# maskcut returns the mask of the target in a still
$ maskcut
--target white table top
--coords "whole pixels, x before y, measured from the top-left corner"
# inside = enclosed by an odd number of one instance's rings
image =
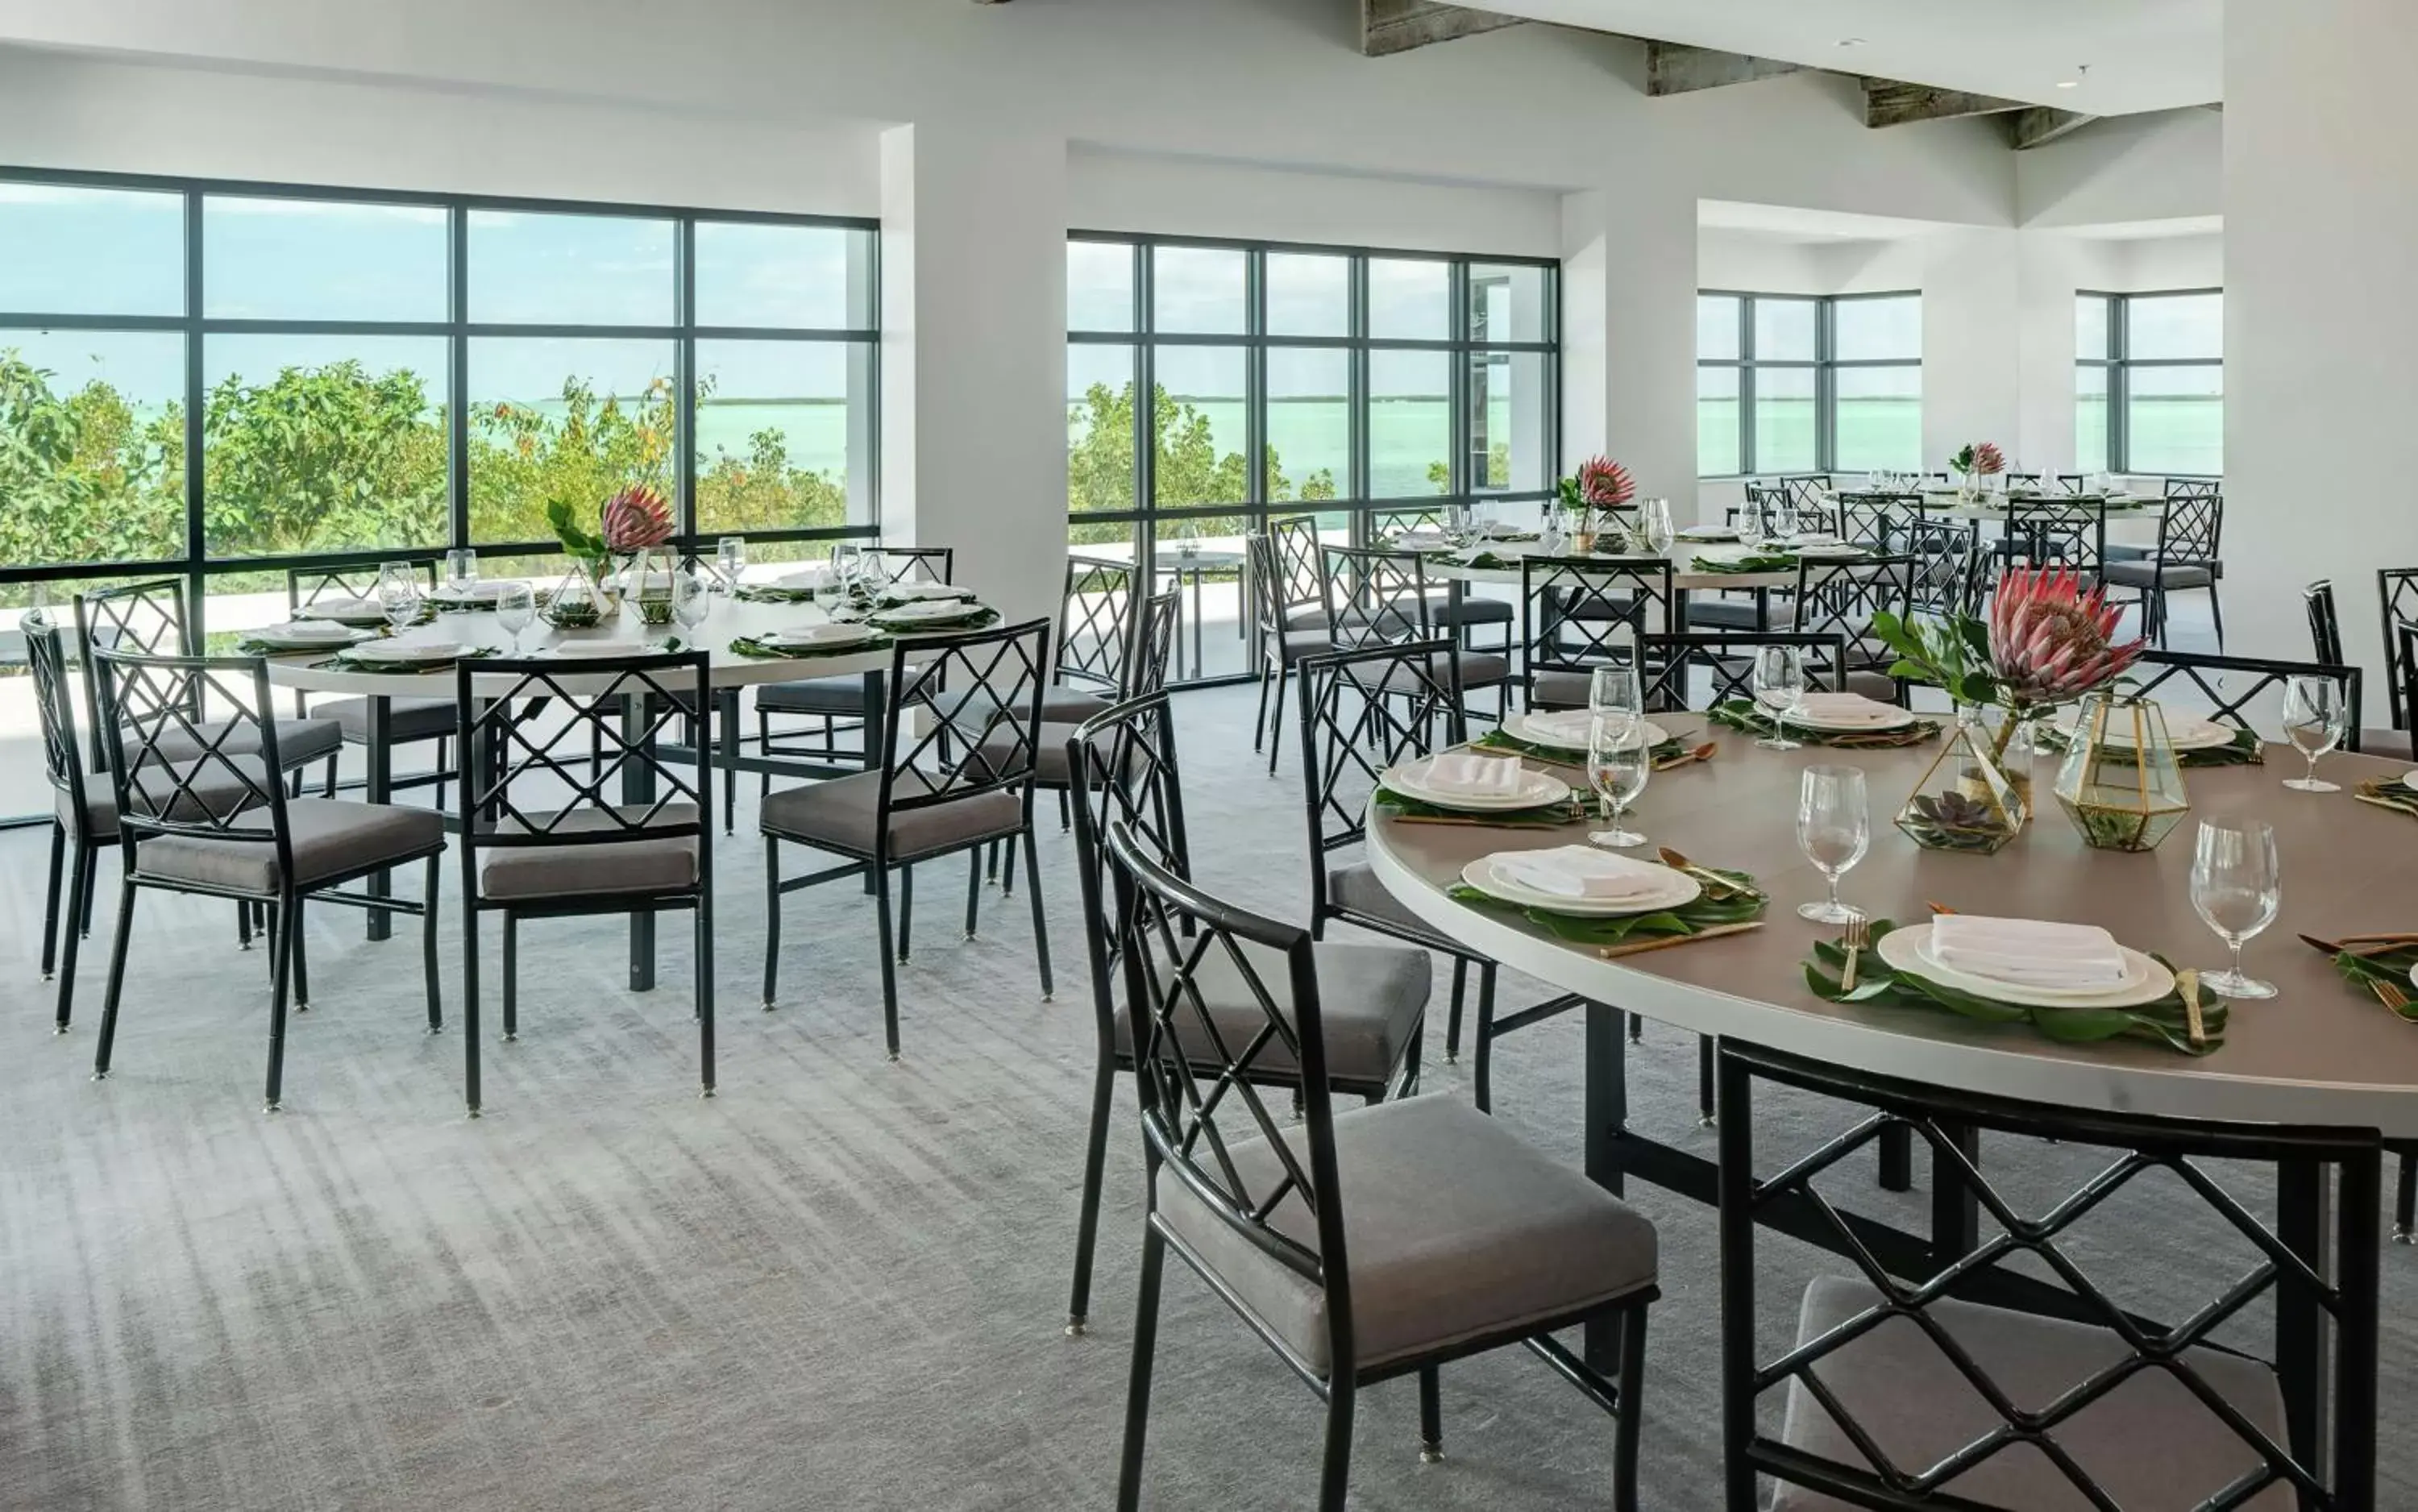
[[[1662,556],[1673,563],[1673,588],[1681,591],[1695,591],[1794,588],[1798,578],[1796,570],[1762,573],[1711,573],[1693,570],[1694,557],[1706,551],[1737,551],[1736,542],[1678,541]],[[1519,586],[1523,580],[1518,559],[1542,552],[1538,543],[1531,542],[1491,542],[1470,549],[1490,552],[1512,565],[1501,568],[1476,568],[1459,564],[1439,555],[1424,553],[1426,574],[1430,579]]]
[[[717,595],[709,617],[693,632],[677,626],[643,627],[632,606],[590,630],[559,631],[540,621],[523,631],[520,645],[525,653],[573,642],[626,641],[632,655],[676,636],[688,646],[707,650],[711,658],[710,680],[714,687],[737,687],[889,671],[893,649],[887,642],[863,651],[798,658],[758,659],[739,656],[728,649],[732,639],[827,622],[829,617],[817,605],[753,603]],[[323,649],[268,657],[268,677],[273,683],[302,690],[372,696],[423,696],[447,695],[454,685],[454,668],[451,664],[434,672],[369,672],[321,666],[333,653]],[[450,641],[508,650],[513,640],[491,609],[440,613],[432,623],[410,627],[395,638],[402,642]],[[567,659],[561,664],[568,674],[580,663]]]

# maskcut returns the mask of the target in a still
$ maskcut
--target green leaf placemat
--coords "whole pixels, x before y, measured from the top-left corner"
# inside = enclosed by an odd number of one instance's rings
[[[2399,778],[2367,780],[2355,785],[2354,795],[2361,802],[2394,810],[2418,817],[2418,790],[2406,786]]]
[[[1584,768],[1588,753],[1580,749],[1555,746],[1515,738],[1498,728],[1488,732],[1468,743],[1475,748],[1509,755],[1515,755],[1568,767]],[[1682,739],[1674,737],[1655,745],[1649,756],[1657,765],[1688,754],[1691,747]]]
[[[1787,738],[1804,744],[1851,749],[1902,748],[1924,743],[1939,736],[1941,726],[1936,720],[1919,719],[1909,725],[1893,729],[1852,732],[1817,729],[1796,724],[1787,725]],[[1716,706],[1708,714],[1715,723],[1762,739],[1772,736],[1776,723],[1745,699],[1733,699]]]
[[[2336,970],[2365,996],[2375,994],[2375,984],[2386,984],[2400,993],[2405,1000],[2392,1011],[2406,1021],[2418,1023],[2418,985],[2413,985],[2410,971],[2418,963],[2418,939],[2409,943],[2369,946],[2364,952],[2347,948],[2336,951],[2333,958]]]
[[[772,585],[742,585],[735,589],[733,596],[740,601],[752,603],[788,604],[809,603],[814,603],[816,590],[811,588],[780,587]]]
[[[1371,796],[1371,804],[1397,817],[1462,820],[1488,826],[1507,826],[1550,828],[1575,821],[1571,802],[1555,802],[1530,809],[1476,812],[1444,807],[1411,799],[1381,785]]]
[[[247,636],[235,641],[234,650],[237,655],[279,658],[328,655],[330,651],[341,653],[345,648],[324,645],[306,647],[283,645]]]
[[[1482,570],[1511,570],[1514,564],[1507,560],[1497,553],[1491,551],[1478,551],[1457,560],[1456,565],[1468,569]]]
[[[1691,561],[1691,570],[1699,573],[1741,574],[1795,572],[1799,560],[1793,553],[1756,553],[1737,557],[1711,557],[1697,555]]]
[[[1888,920],[1874,920],[1870,926],[1870,944],[1859,955],[1857,985],[1852,992],[1842,990],[1845,952],[1838,943],[1818,939],[1803,968],[1809,987],[1817,995],[1832,1002],[1875,1003],[1948,1011],[1978,1022],[1993,1024],[2027,1024],[2046,1038],[2063,1044],[2094,1044],[2120,1038],[2142,1039],[2187,1055],[2204,1055],[2221,1047],[2229,1010],[2225,1000],[2203,985],[2200,1011],[2202,1038],[2196,1045],[2190,1038],[2188,1014],[2177,990],[2154,1002],[2132,1008],[2051,1008],[2014,1004],[1956,989],[1887,966],[1878,954],[1879,941],[1897,927]],[[2172,962],[2153,954],[2152,957],[2172,970]]]
[[[1579,915],[1508,902],[1462,882],[1450,888],[1447,895],[1473,908],[1521,916],[1570,944],[1610,946],[1641,937],[1690,935],[1710,927],[1749,922],[1760,916],[1769,901],[1748,873],[1702,867],[1689,874],[1706,883],[1708,876],[1729,883],[1729,891],[1708,884],[1696,899],[1679,908],[1644,914],[1613,916]]]
[[[2179,766],[2186,769],[2263,765],[2263,743],[2253,730],[2240,728],[2227,745],[2176,753]],[[2072,742],[2070,732],[2042,725],[2035,730],[2039,745],[2058,755],[2071,750]],[[2102,744],[2100,760],[2106,765],[2134,766],[2136,757],[2131,746]],[[2412,800],[2418,800],[2418,793],[2411,793]]]
[[[470,648],[454,657],[443,661],[423,663],[360,662],[349,653],[342,651],[314,665],[319,668],[385,675],[421,675],[450,670],[460,662],[481,660],[500,656],[504,653],[497,648]]]
[[[910,638],[921,635],[956,634],[989,628],[999,622],[1002,617],[997,610],[987,607],[978,607],[965,618],[941,621],[929,621],[914,626],[893,625],[877,627],[897,637]]]
[[[851,654],[886,649],[891,643],[893,636],[877,629],[869,638],[829,647],[814,648],[766,647],[758,638],[743,636],[733,639],[729,644],[731,653],[747,658],[760,660],[790,660]]]

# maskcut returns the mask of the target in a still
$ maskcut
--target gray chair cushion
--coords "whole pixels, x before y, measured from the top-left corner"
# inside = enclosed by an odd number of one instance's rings
[[[2142,561],[2154,557],[2154,548],[2143,545],[2111,542],[2104,547],[2103,559],[2108,563]]]
[[[390,700],[389,729],[390,741],[414,741],[451,736],[457,730],[456,706],[451,699],[425,697],[397,697]],[[314,712],[318,717],[332,720],[339,727],[342,739],[348,743],[366,743],[369,737],[370,700],[365,698],[342,698],[316,707]]]
[[[1638,617],[1639,611],[1635,598],[1564,592],[1558,617],[1573,620],[1595,623],[1630,621]]]
[[[1440,628],[1492,623],[1509,623],[1514,618],[1514,607],[1509,602],[1470,594],[1456,606],[1447,601],[1435,603],[1431,609],[1431,620]]]
[[[1510,679],[1510,660],[1500,653],[1462,650],[1451,654],[1459,664],[1461,685],[1464,692],[1496,686]],[[1384,692],[1416,690],[1420,680],[1398,665],[1378,684]],[[1442,654],[1431,659],[1431,676],[1440,687],[1448,676]]]
[[[865,709],[865,680],[860,676],[844,676],[760,685],[756,689],[758,710],[761,712],[861,717]]]
[[[2151,1367],[2136,1374],[2054,1431],[2058,1443],[2124,1507],[2195,1506],[2260,1460],[2172,1374]],[[1926,1467],[2003,1421],[1917,1324],[1895,1318],[1834,1352],[1813,1368],[1897,1466]],[[2042,1409],[2073,1385],[2130,1353],[2118,1336],[2103,1328],[1944,1300],[1926,1309],[2020,1408]],[[2016,1443],[1947,1482],[1943,1489],[1969,1502],[2032,1512],[2078,1512],[2089,1505],[2045,1455]],[[2197,1347],[2183,1357],[2225,1398],[2278,1443],[2288,1443],[2282,1398],[2272,1370],[2261,1362]],[[1869,1462],[1818,1400],[1792,1381],[1783,1437],[1793,1447],[1853,1468]],[[1808,1288],[1800,1312],[1800,1345],[1864,1312],[1879,1295],[1862,1281],[1820,1276]],[[1774,1512],[1845,1509],[1849,1504],[1784,1485],[1773,1504]],[[2273,1486],[2245,1504],[2256,1509],[2289,1509],[2298,1504],[2288,1487]]]
[[[1309,629],[1291,630],[1284,634],[1281,647],[1283,664],[1290,667],[1304,657],[1325,654],[1337,649],[1332,635],[1323,627]]]
[[[1084,690],[1069,686],[1053,686],[1045,690],[1043,700],[1043,718],[1047,721],[1075,725],[1089,719],[1113,706],[1113,698],[1100,692]]]
[[[1066,748],[1078,725],[1076,722],[1052,722],[1045,719],[1033,756],[1033,779],[1046,787],[1067,787],[1071,782]],[[995,764],[1002,765],[1014,756],[1012,737],[1003,731],[984,743],[984,755]],[[1105,734],[1094,739],[1098,749],[1106,751],[1112,737]]]
[[[2146,588],[2161,587],[2170,589],[2205,588],[2212,585],[2215,576],[2209,567],[2195,565],[2168,565],[2161,568],[2153,561],[2110,561],[2103,564],[2102,574],[2104,581],[2112,586]]]
[[[1772,596],[1763,619],[1758,621],[1756,602],[1751,598],[1711,598],[1700,594],[1690,597],[1686,616],[1690,626],[1752,631],[1757,629],[1784,630],[1794,625],[1796,616],[1793,597]]]
[[[695,835],[681,835],[562,846],[500,847],[485,851],[481,870],[481,892],[487,898],[526,900],[603,894],[677,892],[696,888],[700,873],[700,842]],[[591,805],[557,819],[558,811],[539,811],[511,824],[512,829],[559,833],[593,832],[617,828],[604,814]],[[691,803],[667,803],[650,817],[648,805],[623,805],[618,811],[628,819],[662,825],[695,824],[697,811]]]
[[[1433,928],[1409,910],[1378,880],[1366,862],[1330,868],[1327,874],[1328,903],[1334,908],[1385,921],[1425,938],[1438,940],[1438,948],[1446,948]]]
[[[1325,630],[1329,624],[1329,618],[1323,605],[1313,603],[1290,606],[1284,612],[1284,622],[1288,630]]]
[[[342,747],[342,731],[334,720],[329,718],[274,719],[281,766],[289,771],[332,755]],[[247,719],[219,742],[222,724],[199,725],[204,740],[228,754],[254,754],[262,748],[258,723]],[[191,758],[203,749],[203,744],[183,729],[165,729],[151,751],[160,758],[173,762]],[[129,756],[133,756],[141,737],[130,728],[126,736]]]
[[[1431,1094],[1339,1112],[1333,1123],[1342,1208],[1357,1368],[1365,1369],[1610,1303],[1655,1283],[1658,1239],[1652,1224],[1584,1175],[1531,1149],[1497,1121],[1449,1096]],[[1324,1295],[1317,1285],[1271,1257],[1221,1219],[1171,1174],[1156,1185],[1158,1209],[1173,1234],[1321,1375],[1330,1370]],[[1255,1194],[1271,1189],[1279,1161],[1263,1139],[1232,1144],[1233,1161]],[[1316,1245],[1315,1221],[1295,1194],[1278,1206],[1271,1224],[1298,1241]],[[1286,1130],[1297,1158],[1307,1158],[1306,1136]]]
[[[1845,678],[1845,690],[1880,702],[1894,704],[1899,701],[1901,691],[1895,680],[1882,672],[1865,669],[1849,670]]]
[[[2414,752],[2411,731],[2369,727],[2360,731],[2359,754],[2405,761],[2418,759],[2418,752]]]
[[[880,771],[871,771],[773,792],[761,804],[761,832],[855,856],[871,858],[875,850]],[[1016,832],[1022,822],[1022,802],[1014,792],[993,792],[892,815],[888,853],[893,861],[910,860],[956,846]],[[931,781],[918,772],[905,771],[898,774],[895,791],[901,797],[931,792]]]
[[[441,816],[428,810],[332,800],[300,799],[286,802],[297,887],[307,888],[328,879],[443,848],[445,837]],[[140,843],[137,866],[146,876],[254,893],[271,893],[281,885],[275,846],[266,841],[161,835]],[[265,829],[268,819],[264,813],[258,821]]]
[[[1432,974],[1429,954],[1414,946],[1320,943],[1313,946],[1318,965],[1321,1013],[1330,1078],[1377,1085],[1389,1081],[1410,1050],[1430,998]],[[1229,1051],[1236,1051],[1264,1026],[1265,1016],[1226,952],[1212,949],[1193,979],[1210,1018]],[[1262,984],[1281,1009],[1291,1010],[1284,955],[1246,942],[1243,948]],[[1177,1039],[1195,1054],[1215,1057],[1188,1002],[1176,1010]],[[1293,1056],[1280,1041],[1272,1040],[1252,1063],[1260,1069],[1279,1072],[1295,1070]],[[1129,1015],[1116,1014],[1116,1046],[1120,1056],[1133,1053]],[[1172,970],[1162,962],[1163,981]]]
[[[1548,669],[1536,672],[1532,679],[1528,701],[1531,710],[1569,710],[1588,707],[1591,695],[1592,674],[1587,672]]]

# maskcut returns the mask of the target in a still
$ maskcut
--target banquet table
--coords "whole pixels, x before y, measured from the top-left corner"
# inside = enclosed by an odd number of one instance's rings
[[[1673,590],[1683,595],[1691,591],[1794,589],[1798,575],[1795,570],[1758,573],[1707,572],[1692,566],[1697,556],[1707,551],[1737,550],[1735,542],[1680,540],[1660,556],[1673,564]],[[1426,576],[1434,580],[1456,583],[1521,586],[1523,577],[1519,560],[1528,555],[1544,555],[1534,542],[1481,542],[1470,550],[1492,554],[1507,565],[1497,567],[1468,566],[1459,553],[1423,552]],[[1603,555],[1608,568],[1624,557],[1619,553]]]
[[[2294,939],[2410,928],[2418,882],[2418,820],[2355,801],[2355,782],[2401,772],[2400,764],[2343,754],[2324,765],[2344,792],[2311,796],[2281,787],[2299,757],[2273,747],[2268,766],[2195,768],[2185,773],[2195,813],[2255,815],[2274,825],[2282,864],[2282,911],[2245,951],[2245,970],[2278,985],[2274,1000],[2233,1003],[2224,1045],[2198,1059],[2137,1041],[2062,1046],[2023,1026],[1983,1026],[1925,1008],[1830,1003],[1809,989],[1801,965],[1814,940],[1838,932],[1798,918],[1797,905],[1824,895],[1820,875],[1798,851],[1793,823],[1800,769],[1819,762],[1865,770],[1874,833],[1869,855],[1846,876],[1841,895],[1873,918],[1921,923],[1932,902],[1962,912],[2102,924],[2125,944],[2212,970],[2225,951],[2187,896],[2193,852],[2189,824],[2148,855],[2091,851],[2048,797],[2054,768],[2041,763],[2033,782],[2048,810],[1996,857],[1922,850],[1889,821],[1921,779],[1936,748],[1764,750],[1695,716],[1656,716],[1679,740],[1717,741],[1716,759],[1653,777],[1632,809],[1631,826],[1703,865],[1750,872],[1771,898],[1761,929],[1607,961],[1514,913],[1475,908],[1447,895],[1466,863],[1490,852],[1582,842],[1587,825],[1525,829],[1413,824],[1372,810],[1367,853],[1377,878],[1413,913],[1442,936],[1584,1000],[1585,1162],[1589,1175],[1616,1192],[1630,1176],[1711,1204],[1718,1197],[1713,1161],[1627,1128],[1624,1014],[1905,1081],[2064,1107],[2198,1120],[2376,1130],[2387,1138],[2418,1138],[2418,1030],[2338,977],[2329,956]],[[2278,1228],[2295,1250],[2323,1265],[2330,1197],[2314,1177],[2298,1186],[2288,1174],[2278,1189]],[[1919,1267],[1948,1253],[1947,1229],[1971,1232],[1972,1214],[1942,1214],[1936,1193],[1928,1240],[1864,1219],[1858,1238],[1883,1259]],[[2313,1422],[2324,1413],[2326,1362],[2316,1352],[2292,1362]],[[1808,1221],[1795,1236],[1836,1249],[1832,1231]],[[1584,774],[1530,762],[1583,787]],[[1609,1358],[1609,1340],[1589,1339],[1589,1354]],[[2298,1333],[2323,1337],[2313,1310]]]
[[[747,658],[729,649],[732,640],[828,622],[824,609],[815,604],[756,602],[717,595],[708,618],[696,629],[642,626],[632,607],[590,629],[558,630],[541,621],[524,629],[519,643],[522,653],[541,656],[567,644],[622,642],[633,655],[674,638],[709,653],[709,680],[722,708],[725,771],[773,771],[803,775],[831,774],[828,770],[737,755],[736,698],[743,687],[809,679],[853,677],[863,679],[865,728],[878,728],[885,713],[886,683],[893,652],[888,643],[862,651],[773,659]],[[328,664],[333,652],[316,649],[267,657],[268,680],[298,691],[365,697],[370,703],[369,737],[364,743],[366,801],[385,803],[392,793],[391,742],[384,738],[394,697],[451,696],[456,682],[452,664],[432,672],[365,670]],[[427,623],[406,627],[393,638],[400,643],[450,642],[509,652],[514,640],[489,609],[441,610]],[[654,977],[652,915],[632,916],[631,980],[634,990],[650,987]],[[370,939],[386,939],[391,924],[384,910],[368,909]],[[575,660],[565,659],[561,683],[567,692],[583,692]],[[371,895],[385,896],[390,881],[381,874],[367,882]],[[502,694],[511,680],[499,676],[488,680]]]

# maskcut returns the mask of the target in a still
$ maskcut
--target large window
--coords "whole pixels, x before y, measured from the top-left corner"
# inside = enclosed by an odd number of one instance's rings
[[[2076,466],[2083,470],[2219,477],[2223,471],[2223,294],[2218,289],[2151,294],[2081,293],[2076,301]]]
[[[1068,413],[1070,543],[1078,553],[1140,559],[1168,582],[1181,576],[1187,623],[1177,673],[1186,679],[1244,671],[1236,575],[1222,563],[1266,514],[1314,504],[1339,540],[1455,500],[1533,506],[1550,496],[1555,470],[1559,369],[1554,265],[1308,246],[1266,246],[1077,235],[1068,247]],[[1222,618],[1226,627],[1203,635],[1194,621]]]
[[[1807,297],[1706,291],[1697,299],[1699,473],[1706,477],[1818,471],[1917,470],[1921,465],[1921,302],[1920,294]]]

